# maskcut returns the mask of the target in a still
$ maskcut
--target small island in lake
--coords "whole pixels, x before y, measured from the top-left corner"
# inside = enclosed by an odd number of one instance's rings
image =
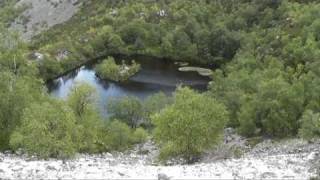
[[[131,77],[136,74],[140,70],[141,66],[133,60],[132,59],[131,64],[126,64],[123,60],[121,65],[116,64],[116,63],[113,57],[108,57],[107,59],[103,60],[103,62],[97,65],[96,68],[96,74],[99,78],[104,79],[110,80],[118,82],[122,82],[126,81]]]

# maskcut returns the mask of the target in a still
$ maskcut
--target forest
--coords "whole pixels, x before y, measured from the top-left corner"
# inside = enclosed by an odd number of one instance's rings
[[[189,163],[195,162],[204,151],[212,149],[222,141],[224,128],[229,127],[235,128],[239,134],[250,139],[259,139],[266,138],[278,139],[298,137],[310,140],[320,137],[320,2],[315,0],[154,0],[92,0],[83,2],[83,7],[72,19],[33,37],[29,43],[21,40],[18,33],[9,28],[10,23],[23,9],[16,9],[14,1],[0,1],[0,100],[0,150],[21,151],[44,158],[71,158],[77,153],[96,153],[114,151],[124,151],[136,144],[142,143],[151,138],[160,146],[160,160],[166,160],[173,157],[181,157]],[[95,107],[97,97],[94,89],[87,84],[79,84],[72,89],[67,99],[58,99],[50,96],[46,87],[47,81],[98,56],[112,56],[119,55],[142,55],[196,64],[211,68],[214,72],[207,91],[200,93],[188,87],[179,86],[172,97],[161,93],[151,96],[143,101],[131,96],[110,101],[107,108],[113,115],[107,118],[102,117]],[[29,55],[37,51],[44,55],[41,61],[32,60]]]

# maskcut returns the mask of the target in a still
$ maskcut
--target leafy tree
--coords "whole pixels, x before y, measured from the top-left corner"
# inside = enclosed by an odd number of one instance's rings
[[[227,110],[222,104],[213,99],[208,100],[207,96],[195,93],[192,89],[187,88],[179,88],[174,97],[174,103],[159,113],[153,116],[153,121],[156,127],[154,135],[157,141],[161,146],[161,153],[160,155],[162,159],[166,159],[172,156],[180,156],[184,158],[189,162],[191,162],[203,152],[208,149],[211,148],[219,142],[225,123],[227,120]]]
[[[95,105],[96,101],[95,91],[92,87],[87,84],[78,84],[72,89],[67,100],[69,106],[73,111],[76,117],[76,121],[78,134],[78,138],[79,150],[82,152],[94,152],[98,151],[99,141],[100,141],[99,136],[100,127],[102,126],[102,119],[99,113],[96,109]]]
[[[39,64],[39,68],[40,74],[45,80],[56,77],[62,73],[63,71],[63,70],[60,63],[58,61],[54,60],[42,60]]]
[[[133,60],[131,61],[131,65],[126,64],[123,60],[121,65],[117,65],[113,57],[108,57],[107,59],[102,62],[102,63],[97,65],[96,68],[97,76],[103,79],[105,79],[120,82],[126,81],[132,76],[138,72],[139,72],[140,68],[140,64],[138,64]]]
[[[41,81],[39,81],[31,77],[25,76],[21,77],[17,76],[10,72],[2,71],[0,74],[0,140],[1,138],[0,145],[0,149],[9,149],[9,138],[11,134],[16,127],[20,125],[21,121],[22,113],[24,109],[34,102],[41,102],[42,97],[41,96],[42,89],[41,85]]]
[[[110,112],[112,120],[113,119],[117,119],[127,124],[132,128],[136,128],[143,117],[143,107],[141,102],[138,98],[130,96],[125,96],[118,100],[116,99],[111,99],[108,103],[108,111]]]
[[[289,79],[291,73],[285,71],[283,64],[273,59],[269,59],[265,64],[259,64],[250,60],[245,60],[240,56],[241,60],[229,67],[227,77],[221,77],[221,73],[217,72],[218,78],[212,88],[214,96],[224,102],[230,111],[230,119],[233,119],[232,125],[236,126],[240,125],[239,129],[241,133],[248,136],[252,136],[257,132],[270,135],[271,136],[283,137],[297,134],[299,124],[298,120],[303,112],[305,100],[304,95],[304,87],[299,78],[293,77]],[[236,69],[240,67],[240,71]]]
[[[318,113],[314,113],[313,111],[309,110],[307,110],[303,115],[301,121],[302,124],[300,129],[299,132],[300,136],[304,138],[309,140],[315,138],[319,138],[320,136],[320,114]]]
[[[133,137],[133,142],[136,143],[142,143],[146,141],[148,137],[148,133],[142,128],[141,127],[136,129],[135,130],[132,135]]]
[[[240,43],[238,39],[236,38],[234,34],[231,33],[226,30],[220,29],[214,29],[211,33],[209,37],[210,38],[208,48],[210,53],[216,60],[219,64],[219,60],[225,60],[223,59],[229,60],[233,58],[240,47]]]
[[[128,125],[117,120],[113,120],[111,123],[107,123],[106,128],[106,134],[104,138],[104,143],[108,150],[115,150],[122,151],[128,149],[132,144],[132,133],[130,128]]]
[[[94,103],[96,102],[95,89],[93,89],[90,85],[82,83],[78,84],[76,84],[72,89],[70,95],[68,96],[68,100],[67,100],[69,105],[77,116],[77,117],[81,118],[89,111],[93,110],[94,108]]]
[[[74,114],[72,112],[63,102],[55,100],[50,100],[49,102],[39,103],[32,104],[32,105],[24,110],[22,120],[21,126],[15,130],[11,137],[10,142],[11,147],[16,150],[16,149],[21,148],[30,154],[35,154],[42,158],[54,157],[61,158],[66,158],[74,155],[77,150],[75,140],[77,136],[76,129],[76,122]]]
[[[161,92],[146,98],[148,99],[144,100],[143,105],[144,115],[145,113],[144,122],[147,127],[148,127],[152,126],[151,117],[153,114],[158,113],[171,103],[172,101],[171,97],[168,96]]]

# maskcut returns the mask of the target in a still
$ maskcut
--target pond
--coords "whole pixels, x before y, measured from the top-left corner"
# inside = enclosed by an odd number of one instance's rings
[[[106,107],[109,98],[120,98],[124,96],[136,96],[142,100],[149,96],[159,92],[162,92],[168,95],[171,95],[179,84],[189,86],[199,91],[205,91],[210,80],[211,79],[199,75],[195,72],[181,72],[178,70],[179,66],[167,60],[163,60],[143,57],[145,58],[134,59],[135,61],[141,64],[141,69],[139,73],[130,78],[128,82],[124,83],[117,83],[109,81],[103,81],[96,77],[94,69],[94,65],[87,65],[73,71],[68,74],[54,80],[47,84],[50,94],[59,98],[67,98],[71,88],[77,83],[83,82],[89,84],[96,89],[98,97],[98,107],[103,115],[107,116],[108,113]]]

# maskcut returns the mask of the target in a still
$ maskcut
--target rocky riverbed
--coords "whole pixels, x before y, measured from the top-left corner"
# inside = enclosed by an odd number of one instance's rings
[[[319,170],[319,160],[320,142],[309,143],[298,139],[284,141],[275,143],[271,141],[265,141],[248,150],[238,158],[227,156],[217,159],[212,159],[212,154],[208,154],[203,157],[201,161],[192,165],[179,164],[173,161],[167,165],[162,165],[158,163],[156,158],[158,150],[154,144],[150,141],[145,144],[142,149],[137,147],[130,151],[123,153],[106,153],[98,155],[91,155],[79,154],[74,159],[62,161],[53,159],[45,160],[38,160],[33,157],[29,157],[24,155],[16,155],[8,153],[4,153],[0,154],[0,177],[6,179],[110,179],[209,179],[239,179],[243,178],[250,179],[308,179],[315,176]],[[138,153],[143,151],[144,154]],[[231,146],[224,146],[226,148]]]

